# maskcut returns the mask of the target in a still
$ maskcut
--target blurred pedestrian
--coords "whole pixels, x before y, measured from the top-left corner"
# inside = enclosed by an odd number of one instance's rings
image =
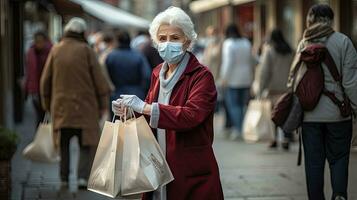
[[[115,87],[115,91],[111,94],[111,101],[119,98],[123,94],[129,94],[138,96],[142,101],[145,97],[150,83],[150,79],[151,69],[146,59],[142,54],[135,50],[131,49],[130,44],[130,37],[127,31],[123,31],[117,32],[117,37],[118,47],[111,52],[107,57],[106,64],[110,79],[111,79]]]
[[[234,24],[230,24],[225,31],[226,38],[223,43],[222,50],[222,63],[220,75],[220,81],[224,89],[225,87],[225,101],[230,119],[233,125],[233,129],[230,136],[232,140],[240,138],[242,133],[242,125],[246,108],[250,95],[250,89],[253,79],[253,60],[251,43],[247,38],[243,37],[238,27]]]
[[[163,60],[160,56],[151,39],[144,44],[143,45],[142,51],[141,51],[146,58],[149,63],[149,64],[151,67],[153,69],[163,62]]]
[[[273,106],[278,99],[287,89],[286,87],[290,68],[293,57],[293,52],[290,46],[286,41],[281,30],[275,28],[270,34],[268,41],[263,45],[262,52],[261,60],[260,64],[257,69],[257,77],[258,89],[257,94],[258,98],[264,98],[266,97],[271,100]],[[285,150],[289,150],[289,144],[293,133],[284,133],[284,140],[282,146]],[[272,142],[270,145],[271,148],[277,148],[277,137],[278,131],[276,126],[275,130],[275,134]]]
[[[217,103],[215,111],[218,112],[221,105],[224,107],[225,119],[225,127],[228,131],[231,127],[231,124],[229,116],[227,111],[227,107],[223,100],[223,92],[222,87],[219,83],[219,81],[217,81],[219,78],[221,63],[222,45],[223,41],[220,37],[217,28],[213,26],[208,26],[206,29],[206,40],[207,45],[204,50],[203,54],[202,63],[209,67],[209,68],[213,75],[216,85],[218,94]]]
[[[26,56],[25,83],[25,88],[26,96],[31,97],[36,113],[36,121],[37,125],[43,120],[45,113],[41,105],[40,90],[40,81],[41,75],[47,59],[49,53],[52,47],[52,44],[45,32],[40,31],[34,34],[34,41],[33,43],[27,52]]]
[[[175,180],[153,192],[144,194],[143,200],[156,200],[209,199],[222,200],[223,196],[217,163],[212,149],[213,135],[213,114],[217,95],[212,74],[207,68],[200,64],[194,55],[188,49],[197,36],[194,30],[194,26],[188,15],[178,7],[171,7],[155,17],[150,28],[150,34],[161,56],[166,61],[153,70],[151,86],[145,102],[134,95],[124,95],[118,100],[113,102],[113,110],[118,116],[123,114],[122,105],[132,108],[136,112],[150,117],[150,126],[155,129],[158,142],[166,157]]]
[[[218,30],[217,28],[212,26],[208,26],[206,30],[207,41],[207,45],[205,48],[203,55],[203,64],[207,65],[212,73],[215,80],[216,81],[219,77],[220,70],[221,64],[222,42],[223,42],[221,38],[219,37]]]
[[[136,36],[132,39],[130,43],[130,47],[134,50],[136,50],[140,52],[142,52],[142,50],[145,44],[150,41],[150,37],[149,33],[145,30],[140,30]]]
[[[80,158],[78,172],[78,183],[80,187],[86,187],[86,181],[88,178],[96,147],[99,141],[99,120],[100,116],[107,112],[108,106],[107,97],[110,91],[94,52],[87,43],[85,36],[85,32],[87,28],[86,23],[82,18],[72,18],[65,27],[64,32],[64,36],[60,43],[54,46],[50,53],[41,78],[41,95],[44,109],[51,112],[54,131],[60,131],[60,150],[61,154],[60,173],[61,180],[65,185],[68,181],[69,169],[69,145],[70,139],[74,136],[78,137],[80,145]]]
[[[311,111],[304,111],[304,120],[302,126],[302,137],[304,148],[306,177],[308,194],[309,200],[324,200],[324,171],[326,158],[329,164],[333,194],[331,199],[336,200],[343,200],[348,198],[347,190],[348,182],[349,159],[352,133],[352,122],[351,117],[343,117],[338,107],[324,92],[321,96],[315,108]],[[333,93],[341,102],[343,98],[343,87],[345,93],[351,101],[353,106],[357,106],[357,54],[352,42],[347,36],[341,33],[334,31],[332,27],[334,16],[333,10],[327,4],[317,4],[310,8],[307,15],[307,27],[297,49],[296,58],[293,62],[291,71],[293,71],[299,62],[300,53],[306,47],[312,44],[324,44],[327,48],[333,59],[342,78],[342,86],[334,80],[326,65],[322,64],[324,76],[324,89]],[[295,77],[299,77],[303,76],[303,71],[300,69]],[[291,87],[294,79],[289,79],[289,86]]]
[[[99,62],[101,66],[101,68],[105,77],[108,82],[109,85],[112,92],[115,90],[115,87],[111,80],[109,76],[105,62],[109,54],[115,49],[116,45],[116,41],[114,37],[111,33],[103,33],[102,40],[103,41],[99,44],[99,48],[101,52],[99,56]]]

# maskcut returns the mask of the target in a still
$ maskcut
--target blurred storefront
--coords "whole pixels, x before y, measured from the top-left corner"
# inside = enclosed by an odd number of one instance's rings
[[[0,77],[0,126],[14,127],[14,121],[20,121],[22,116],[19,108],[21,105],[20,99],[21,95],[21,91],[16,78],[21,72],[21,66],[23,65],[22,52],[23,47],[22,38],[23,26],[22,28],[23,14],[23,3],[19,0],[12,0],[8,1],[0,1]],[[20,104],[15,107],[19,102]]]
[[[265,40],[266,36],[273,28],[278,27],[283,31],[289,42],[295,48],[302,36],[305,25],[305,21],[308,10],[313,4],[320,3],[325,3],[331,6],[335,13],[335,21],[334,26],[335,30],[342,32],[347,35],[357,44],[357,0],[273,0],[257,0],[253,1],[245,0],[197,0],[190,3],[190,8],[194,15],[198,31],[202,37],[206,26],[211,25],[217,26],[222,34],[228,23],[233,22],[237,23],[246,36],[253,39],[254,49],[257,50]]]
[[[195,1],[192,1],[189,6],[196,24],[198,32],[203,37],[206,26],[212,25],[216,27],[223,33],[225,28],[229,23],[236,22],[239,26],[244,35],[245,35],[249,38],[253,39],[254,11],[255,0],[199,0]]]
[[[38,31],[45,31],[54,43],[58,42],[62,36],[62,30],[65,23],[71,18],[76,16],[85,18],[89,25],[89,28],[96,30],[106,27],[116,27],[130,29],[145,29],[149,27],[149,21],[145,19],[124,11],[112,5],[120,2],[118,1],[107,1],[112,4],[110,5],[103,1],[71,0],[0,0],[0,92],[0,126],[13,127],[15,123],[22,121],[23,111],[23,107],[25,95],[21,87],[24,74],[24,63],[25,53],[31,45],[34,33]]]

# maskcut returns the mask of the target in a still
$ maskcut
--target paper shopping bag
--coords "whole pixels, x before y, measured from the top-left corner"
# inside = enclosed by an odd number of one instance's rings
[[[251,100],[249,103],[247,111],[244,119],[243,126],[243,137],[245,141],[250,142],[254,142],[271,140],[271,139],[273,135],[273,127],[272,122],[270,118],[271,112],[271,102],[268,100]]]
[[[161,150],[145,118],[142,116],[140,117],[129,120],[124,123],[124,136],[123,159],[123,167],[121,191],[123,195],[127,195],[138,194],[155,190],[159,187],[165,185],[173,180],[174,178],[166,161],[165,156]]]
[[[105,122],[95,156],[92,166],[87,189],[113,198],[117,196],[120,192],[121,165],[120,164],[122,157],[122,144],[123,140],[119,133],[120,133],[121,123],[119,120],[114,123],[110,122]]]
[[[121,199],[138,199],[142,196],[140,195],[123,196],[120,189],[121,185],[122,177],[122,167],[123,145],[123,123],[118,119],[115,123],[106,121],[104,125],[99,143],[97,149],[93,163],[87,186],[88,190],[107,196],[114,198]]]
[[[60,159],[58,152],[55,147],[54,141],[52,124],[49,121],[49,114],[46,114],[44,121],[40,123],[37,129],[36,134],[34,139],[30,144],[26,146],[22,153],[24,157],[30,160],[34,161],[51,163],[54,162],[58,162]]]

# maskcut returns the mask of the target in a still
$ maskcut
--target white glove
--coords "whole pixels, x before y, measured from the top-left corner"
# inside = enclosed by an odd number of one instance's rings
[[[124,106],[132,108],[135,112],[142,114],[146,103],[140,99],[140,98],[135,95],[120,95],[121,99],[121,102]]]
[[[120,117],[124,116],[125,112],[125,109],[121,101],[123,100],[121,99],[117,99],[116,101],[112,101],[112,111],[116,116],[120,116]]]

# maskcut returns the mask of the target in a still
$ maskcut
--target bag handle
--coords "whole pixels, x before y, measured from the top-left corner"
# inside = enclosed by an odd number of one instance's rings
[[[128,119],[135,118],[136,118],[135,114],[132,108],[128,107],[125,107],[124,110],[124,121],[125,123]]]
[[[48,124],[51,120],[51,116],[49,112],[46,112],[44,117],[43,122],[44,124]]]

